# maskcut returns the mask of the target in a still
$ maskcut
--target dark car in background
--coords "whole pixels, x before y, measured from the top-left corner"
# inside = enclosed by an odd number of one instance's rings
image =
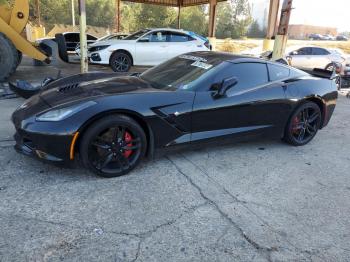
[[[343,35],[338,35],[336,38],[337,41],[348,41],[349,39],[349,38]]]
[[[71,52],[76,50],[76,49],[80,43],[80,33],[72,32],[65,32],[67,33],[63,33],[64,38],[66,43],[67,51]],[[88,45],[94,43],[98,40],[98,38],[90,34],[87,34],[87,43]]]

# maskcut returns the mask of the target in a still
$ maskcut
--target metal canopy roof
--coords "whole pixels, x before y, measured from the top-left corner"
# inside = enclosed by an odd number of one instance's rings
[[[182,7],[192,6],[205,4],[209,4],[210,0],[121,0],[124,1],[138,3],[148,4],[161,5],[165,6]],[[217,0],[217,2],[223,2],[228,0]]]

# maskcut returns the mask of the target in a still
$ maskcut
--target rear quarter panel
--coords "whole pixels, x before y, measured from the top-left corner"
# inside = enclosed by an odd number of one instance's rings
[[[290,80],[286,91],[286,96],[290,103],[292,113],[303,101],[313,101],[317,103],[321,108],[322,116],[323,116],[321,128],[327,125],[331,117],[336,105],[336,101],[338,97],[337,87],[334,81],[332,80],[308,76],[297,79]]]

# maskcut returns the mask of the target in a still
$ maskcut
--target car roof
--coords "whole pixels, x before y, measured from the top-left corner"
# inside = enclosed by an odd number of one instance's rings
[[[183,33],[189,32],[183,29],[167,28],[146,28],[146,30],[152,30],[150,31],[161,30],[168,31],[181,32],[185,32]]]

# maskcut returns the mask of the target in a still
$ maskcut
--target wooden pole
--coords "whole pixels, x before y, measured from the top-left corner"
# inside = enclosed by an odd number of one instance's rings
[[[120,32],[120,15],[121,17],[120,12],[120,0],[115,0],[115,30],[116,32]]]
[[[216,21],[216,12],[217,0],[210,0],[209,5],[209,25],[208,36],[211,38],[215,37]]]
[[[279,10],[280,0],[270,0],[269,12],[267,29],[266,38],[268,39],[272,39],[272,38],[275,34],[276,29],[277,25],[278,14]]]
[[[177,23],[177,28],[180,29],[181,27],[180,16],[181,18],[181,6],[178,6],[178,10]]]
[[[88,71],[88,62],[87,51],[87,47],[86,22],[86,7],[85,0],[79,0],[79,5],[80,25],[80,43],[81,63],[81,73],[87,73]]]
[[[285,52],[286,44],[287,46],[288,32],[289,24],[291,13],[293,0],[284,0],[281,13],[280,21],[277,33],[275,40],[272,60],[276,60],[283,57]]]
[[[276,32],[278,14],[279,10],[280,0],[270,0],[269,11],[267,29],[266,38],[264,39],[263,46],[263,51],[266,51],[274,49],[273,48],[273,42],[272,37],[275,36],[275,30]]]

